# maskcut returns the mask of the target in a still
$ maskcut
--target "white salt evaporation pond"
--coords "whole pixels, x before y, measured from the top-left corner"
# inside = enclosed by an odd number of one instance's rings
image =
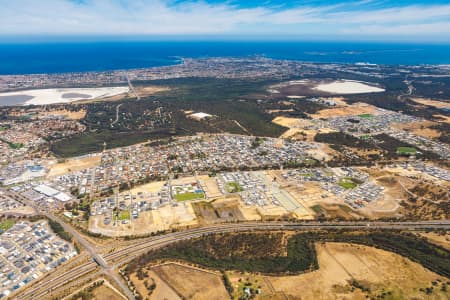
[[[355,94],[372,93],[376,93],[383,92],[386,90],[363,82],[346,80],[335,81],[330,83],[326,83],[320,84],[312,89],[333,94]]]
[[[124,86],[120,87],[112,87],[90,88],[70,88],[48,89],[39,89],[10,92],[0,93],[0,106],[13,105],[44,105],[58,103],[69,103],[74,101],[106,98],[125,93],[128,93],[130,87]]]

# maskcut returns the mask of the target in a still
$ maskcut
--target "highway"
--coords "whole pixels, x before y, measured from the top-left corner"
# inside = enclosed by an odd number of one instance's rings
[[[137,93],[133,85],[132,84],[128,74],[126,74],[127,83],[128,83],[130,89],[135,96],[137,100],[140,100],[140,96]]]
[[[126,286],[115,271],[119,267],[129,262],[139,256],[150,251],[184,240],[195,238],[211,234],[220,233],[250,231],[281,230],[336,229],[357,229],[361,230],[376,229],[395,229],[412,230],[441,229],[450,230],[450,221],[423,221],[421,222],[314,222],[291,223],[289,222],[262,222],[240,223],[220,224],[191,229],[183,231],[170,233],[158,236],[139,239],[130,241],[129,244],[119,249],[115,249],[113,245],[103,248],[101,252],[105,253],[102,257],[96,248],[91,246],[86,248],[91,255],[97,259],[100,258],[97,264],[90,260],[80,264],[69,271],[62,274],[56,273],[55,275],[51,274],[36,284],[16,295],[16,299],[43,299],[50,292],[61,288],[65,285],[75,281],[77,282],[81,281],[83,277],[88,276],[100,268],[102,272],[101,274],[112,277],[129,299],[134,299],[133,294]],[[77,233],[74,238],[81,237]],[[88,243],[82,236],[81,239]]]

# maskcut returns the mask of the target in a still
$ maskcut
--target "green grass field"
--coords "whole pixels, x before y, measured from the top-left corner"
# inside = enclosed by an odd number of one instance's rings
[[[6,219],[8,220],[1,221],[0,224],[0,233],[2,233],[12,227],[15,223],[15,221],[10,219]]]
[[[234,182],[230,182],[229,184],[228,182],[226,186],[227,192],[231,193],[235,193],[243,191],[243,188],[238,184],[240,183]]]
[[[307,158],[305,159],[304,159],[303,163],[308,166],[312,166],[316,165],[317,161],[313,159]]]
[[[187,201],[199,199],[203,199],[205,198],[205,194],[203,193],[188,192],[186,193],[178,194],[174,196],[175,200],[180,202],[185,201]]]
[[[314,175],[311,173],[303,173],[298,175],[301,175],[299,176],[306,177],[311,177]]]
[[[358,115],[360,118],[370,119],[374,117],[372,114],[362,114]]]
[[[310,209],[312,209],[316,214],[323,213],[324,211],[322,207],[323,206],[317,205],[313,205],[315,206],[311,206]]]
[[[7,143],[11,149],[19,149],[25,146],[24,145],[23,143],[13,143],[9,142]]]
[[[129,220],[130,218],[130,212],[127,210],[122,211],[120,212],[118,217],[120,221],[121,220]]]
[[[351,178],[344,178],[340,179],[338,184],[342,187],[346,189],[352,189],[356,187],[357,185],[357,183]]]
[[[411,147],[398,147],[397,149],[397,153],[401,155],[414,155],[418,152],[417,151],[415,148]]]
[[[352,208],[347,205],[339,204],[338,203],[338,207],[343,211],[347,213],[349,213],[353,211]]]

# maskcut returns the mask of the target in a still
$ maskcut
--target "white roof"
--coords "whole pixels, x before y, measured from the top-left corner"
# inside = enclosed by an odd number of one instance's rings
[[[200,112],[196,113],[194,113],[188,116],[199,119],[201,119],[209,117],[212,117],[212,115],[206,113]]]
[[[34,188],[34,190],[49,197],[52,196],[56,195],[56,194],[60,193],[59,191],[44,184],[43,184]]]
[[[65,202],[71,200],[71,196],[70,196],[65,193],[62,193],[62,192],[54,196],[54,198],[62,202]]]

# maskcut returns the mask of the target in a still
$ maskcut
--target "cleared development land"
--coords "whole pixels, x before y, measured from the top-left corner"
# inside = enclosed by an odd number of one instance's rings
[[[99,165],[101,160],[101,155],[92,155],[87,156],[78,158],[68,159],[62,162],[54,164],[50,166],[50,170],[47,176],[52,177],[60,176],[65,174],[82,170],[87,168],[91,168]]]
[[[312,118],[317,119],[324,118],[328,118],[340,116],[344,116],[367,115],[371,115],[376,113],[377,107],[364,103],[356,103],[351,105],[343,107],[331,108],[322,109],[316,113],[311,115]]]

